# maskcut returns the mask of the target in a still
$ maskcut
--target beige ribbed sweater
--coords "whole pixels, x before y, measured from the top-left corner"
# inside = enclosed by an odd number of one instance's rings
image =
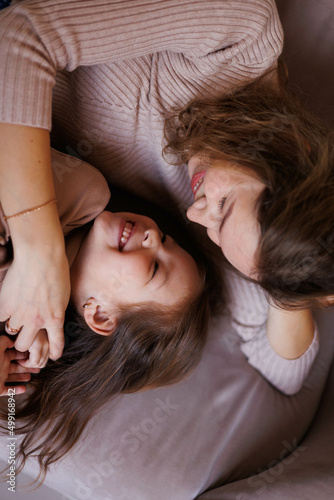
[[[197,95],[213,95],[230,90],[236,85],[256,77],[275,65],[282,48],[282,32],[274,0],[94,0],[25,0],[5,9],[0,16],[1,39],[0,46],[0,121],[52,129],[54,143],[68,153],[77,154],[100,170],[110,183],[124,187],[175,212],[184,213],[192,198],[186,169],[169,166],[162,158],[164,111],[183,104]],[[275,356],[269,345],[259,361],[253,348],[245,352],[253,366],[261,371],[274,385],[287,392],[291,391],[291,374],[294,380],[293,391],[301,385],[311,365],[317,350],[314,342],[309,354],[292,363]],[[266,315],[266,303],[257,287],[231,279],[232,289],[238,289],[237,301],[231,301],[232,316],[239,319],[234,322],[237,330],[239,323],[250,324],[249,311],[255,303]],[[263,325],[260,329],[253,327],[254,340],[258,334],[265,341],[265,326],[261,314],[254,323]],[[263,372],[263,356],[271,360]]]
[[[77,153],[100,170],[110,183],[126,187],[162,205],[172,208],[190,206],[191,196],[186,170],[168,166],[161,157],[163,134],[163,110],[179,105],[200,94],[216,94],[261,74],[275,64],[282,45],[282,31],[273,0],[196,0],[46,0],[28,0],[4,10],[1,16],[1,50],[0,54],[1,84],[0,120],[50,129],[52,114],[53,134],[69,154]],[[54,86],[53,107],[51,90]]]

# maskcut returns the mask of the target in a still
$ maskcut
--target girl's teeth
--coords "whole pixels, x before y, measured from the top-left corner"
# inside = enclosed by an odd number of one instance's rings
[[[122,235],[120,241],[122,244],[122,248],[123,248],[126,242],[127,242],[133,228],[134,224],[130,222],[127,222],[123,230]]]

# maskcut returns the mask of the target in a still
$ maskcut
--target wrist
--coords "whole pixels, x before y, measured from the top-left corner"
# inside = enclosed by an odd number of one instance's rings
[[[7,223],[10,231],[14,252],[19,253],[25,251],[29,248],[34,247],[40,248],[40,244],[44,248],[51,247],[55,250],[64,250],[64,238],[56,205],[56,203],[46,205],[40,210],[31,212],[26,215],[7,219]]]
[[[54,197],[53,199],[33,207],[18,212],[10,215],[4,215],[4,218],[7,222],[9,219],[13,219],[19,217],[24,217],[34,213],[52,204],[58,203],[57,202],[57,201]]]

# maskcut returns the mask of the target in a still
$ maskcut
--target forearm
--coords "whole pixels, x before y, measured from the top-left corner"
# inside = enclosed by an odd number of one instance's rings
[[[239,0],[234,9],[219,0],[208,0],[204,2],[197,0],[180,1],[176,0],[138,0],[134,2],[103,0],[97,1],[92,11],[90,0],[30,0],[32,1],[19,3],[6,12],[3,18],[4,30],[9,42],[33,49],[33,43],[40,42],[39,53],[34,55],[45,63],[48,58],[56,69],[74,70],[77,66],[109,63],[119,60],[143,56],[165,50],[169,50],[186,54],[192,57],[200,56],[243,41],[244,52],[251,41],[258,38],[259,45],[263,42],[262,38],[268,36],[274,45],[277,40],[271,33],[270,24],[280,27],[274,0],[263,0],[263,5],[254,6],[246,0]],[[13,26],[13,21],[19,32],[7,30]],[[54,39],[63,43],[54,44]],[[80,14],[80,23],[76,22]]]
[[[21,351],[25,351],[29,349],[40,329],[46,328],[50,344],[50,357],[56,359],[61,355],[64,343],[63,330],[64,313],[69,300],[70,288],[68,263],[65,253],[65,244],[57,209],[56,203],[43,205],[56,199],[51,168],[49,136],[46,130],[16,125],[0,124],[0,197],[11,235],[14,253],[14,258],[5,276],[0,295],[0,321],[9,319],[11,328],[20,331],[14,347]],[[41,209],[14,217],[11,216],[37,207]]]
[[[311,311],[307,310],[286,311],[269,305],[268,319],[267,324],[267,335],[269,343],[275,352],[280,356],[286,359],[297,359],[305,353],[311,344],[314,337],[315,327]]]
[[[312,318],[309,311],[298,311],[288,318],[282,315],[283,311],[271,309],[270,312],[267,299],[263,291],[257,285],[246,281],[230,272],[228,276],[228,288],[230,296],[230,308],[232,316],[232,324],[242,341],[240,347],[247,359],[249,364],[254,368],[277,389],[288,395],[296,394],[301,388],[309,373],[317,354],[319,345]],[[299,336],[303,337],[303,343],[296,349],[289,348],[287,353],[281,345],[277,345],[277,338],[288,347],[293,339],[297,340]],[[297,359],[291,359],[287,356],[294,357]],[[269,336],[267,331],[269,325]]]
[[[248,342],[244,343],[241,347],[249,362],[267,380],[275,387],[286,395],[296,394],[302,387],[310,371],[318,352],[319,342],[314,322],[310,311],[284,311],[269,306],[267,325],[259,329]]]
[[[51,166],[49,134],[46,130],[18,125],[0,124],[0,198],[5,215],[9,216],[41,205],[55,198],[55,193]],[[63,239],[56,204],[51,204],[38,211],[24,216],[7,219],[15,251],[20,251],[21,246],[40,244],[45,245],[49,242],[53,242],[53,246],[61,248]],[[45,237],[47,230],[48,238]]]
[[[146,56],[167,51],[179,53],[190,59],[210,57],[207,65],[216,67],[213,77],[223,81],[230,80],[240,82],[258,76],[273,65],[281,50],[282,40],[280,24],[273,0],[264,0],[254,6],[245,0],[237,2],[234,9],[227,3],[219,0],[191,1],[166,0],[162,2],[154,0],[137,0],[133,2],[104,0],[94,3],[94,10],[90,0],[34,0],[27,2],[21,2],[3,11],[1,15],[0,66],[0,97],[3,101],[0,105],[0,121],[51,128],[51,110],[52,88],[55,84],[55,77],[58,70],[73,71],[80,66],[89,66]],[[191,71],[188,76],[188,63],[185,76],[193,78]],[[232,64],[232,68],[227,77],[225,73]]]

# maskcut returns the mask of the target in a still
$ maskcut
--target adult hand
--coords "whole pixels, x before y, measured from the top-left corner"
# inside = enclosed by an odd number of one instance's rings
[[[63,325],[64,315],[69,299],[70,291],[69,270],[65,250],[64,238],[57,209],[51,162],[49,131],[38,128],[0,123],[0,200],[7,222],[13,246],[14,259],[5,277],[0,296],[0,321],[7,321],[7,333],[16,333],[22,327],[15,345],[18,350],[23,351],[29,350],[40,329],[46,328],[50,345],[50,357],[56,359],[61,355],[64,344]]]
[[[47,332],[49,344],[49,357],[56,360],[61,356],[64,345],[64,338],[63,329],[65,310],[69,301],[70,291],[69,266],[64,250],[51,248],[37,248],[27,246],[14,254],[14,259],[5,277],[0,295],[0,320],[6,321],[6,330],[8,334],[15,334],[20,331],[15,343],[16,349],[23,352],[30,350],[40,330],[44,328]]]
[[[3,335],[0,338],[0,396],[6,396],[10,387],[11,386],[5,386],[5,383],[10,384],[14,382],[25,382],[29,381],[31,377],[31,373],[37,373],[41,370],[37,368],[31,368],[28,373],[26,368],[12,361],[23,360],[26,355],[13,349],[14,341]],[[24,385],[15,386],[15,394],[19,394],[25,392],[26,388]]]

